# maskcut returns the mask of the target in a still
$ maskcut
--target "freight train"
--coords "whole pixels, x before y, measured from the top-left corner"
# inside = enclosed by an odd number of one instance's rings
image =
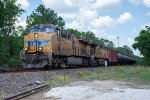
[[[104,47],[95,43],[94,41],[86,39],[85,37],[77,36],[74,35],[66,30],[60,28],[52,24],[44,25],[46,24],[40,24],[38,25],[32,26],[28,35],[24,36],[24,47],[22,51],[20,53],[20,57],[23,68],[39,68],[47,66],[55,67],[74,66],[104,66],[117,65],[130,64],[134,64],[137,60],[128,56],[126,56],[106,47]]]

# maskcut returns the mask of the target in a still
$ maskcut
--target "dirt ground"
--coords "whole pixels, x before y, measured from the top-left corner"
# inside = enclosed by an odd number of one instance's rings
[[[96,81],[88,82],[84,81],[76,82],[63,86],[58,87],[35,94],[22,100],[150,100],[150,85],[137,85],[132,83],[120,81],[111,81],[106,80],[104,81]]]

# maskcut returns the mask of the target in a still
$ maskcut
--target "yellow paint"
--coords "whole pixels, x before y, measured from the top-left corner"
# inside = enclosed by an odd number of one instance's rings
[[[51,36],[55,34],[53,33],[39,33],[41,32],[37,33],[36,34],[38,34],[38,37],[37,38],[35,37],[35,33],[31,33],[24,37],[24,45],[25,43],[24,48],[28,48],[27,52],[37,52],[35,51],[42,52],[51,52],[52,50],[52,44],[51,46],[52,41],[51,40]],[[28,46],[28,41],[34,41],[38,40],[36,41],[41,40],[49,40],[50,42],[51,43],[46,44],[43,46],[42,45],[42,50],[39,50],[39,48],[38,43],[36,46],[34,43],[34,46],[30,46],[32,45]]]
[[[77,38],[72,38],[74,37],[69,38],[67,37],[63,37],[56,34],[58,33],[45,33],[47,32],[43,33],[39,32],[36,34],[38,34],[38,38],[35,37],[35,33],[31,33],[24,37],[24,48],[28,48],[27,52],[29,53],[33,53],[38,51],[39,52],[46,52],[44,53],[49,52],[54,53],[56,55],[66,55],[70,56],[72,55],[81,56],[85,56],[90,57],[91,53],[90,55],[92,49],[91,45],[87,44],[87,45],[82,44],[84,43],[79,42],[79,39]],[[105,47],[105,49],[98,46],[97,45],[95,52],[95,57],[107,59],[109,58],[109,52]],[[38,44],[36,48],[36,45],[28,47],[28,42],[25,41],[29,41],[33,40],[31,41],[40,40],[47,40],[51,41],[49,43],[42,46],[42,50],[39,50],[38,46]],[[74,39],[75,47],[74,49],[72,43],[72,42]]]

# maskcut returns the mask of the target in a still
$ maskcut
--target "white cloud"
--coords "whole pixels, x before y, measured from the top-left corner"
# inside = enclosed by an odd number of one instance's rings
[[[123,13],[125,14],[119,15],[121,16],[117,19],[118,23],[125,23],[133,19],[132,14],[127,12]]]
[[[130,3],[134,5],[140,5],[142,2],[142,0],[129,0]]]
[[[90,26],[90,22],[98,17],[98,15],[97,11],[86,7],[82,7],[84,8],[80,8],[78,12],[74,13],[64,13],[58,14],[63,17],[68,21],[70,21],[66,23],[66,27],[69,28],[69,25],[71,25],[71,29],[73,25],[79,24],[78,27],[78,29],[76,26],[76,30],[77,29],[81,31],[87,31],[91,29]]]
[[[109,9],[110,10],[115,8],[121,5],[121,0],[95,0],[97,1],[93,4],[93,8],[102,10],[103,9]]]
[[[150,0],[143,0],[143,5],[149,8],[150,8]]]
[[[51,8],[57,12],[60,13],[69,12],[73,12],[77,11],[79,6],[80,6],[82,2],[78,2],[81,0],[42,0],[44,5],[49,8]]]
[[[128,44],[128,45],[132,46],[133,42],[134,44],[134,39],[130,37],[127,38]]]
[[[147,11],[146,16],[150,16],[150,12],[148,12]]]
[[[86,7],[97,10],[97,9],[102,10],[106,9],[109,10],[116,8],[121,5],[121,1],[123,0],[60,0],[62,1],[58,0],[42,0],[43,4],[47,6],[45,7],[48,7],[53,9],[57,12],[59,13],[70,12],[78,12],[78,10],[80,10],[82,8]]]
[[[99,16],[99,18],[94,20],[94,21],[91,22],[91,24],[94,28],[98,28],[111,27],[114,23],[114,19],[109,16]]]
[[[86,8],[81,8],[79,11],[79,17],[84,16],[82,17],[87,18],[90,19],[88,18],[92,19],[97,17],[98,15],[97,11],[95,10],[93,10],[89,8],[84,7]],[[81,19],[82,19],[82,18],[81,17]]]
[[[79,25],[81,27],[80,23],[79,23],[74,20],[73,22],[69,23],[66,24],[66,28],[79,29]]]
[[[77,13],[59,13],[58,15],[62,17],[64,19],[75,19],[77,17]]]
[[[150,0],[129,0],[130,3],[137,6],[141,4],[142,2],[144,6],[150,8]]]
[[[116,19],[109,16],[99,16],[99,18],[95,19],[91,22],[91,25],[95,28],[104,28],[109,27],[110,28],[119,24],[122,24],[127,22],[133,19],[132,14],[128,12],[125,12],[125,13],[121,15],[117,18]]]
[[[17,0],[17,2],[16,3],[21,5],[21,8],[25,9],[29,9],[27,8],[31,5],[30,4],[28,0]]]

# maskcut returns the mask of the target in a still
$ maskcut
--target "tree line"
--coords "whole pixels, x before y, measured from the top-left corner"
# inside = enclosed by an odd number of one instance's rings
[[[26,27],[16,26],[16,24],[18,21],[18,17],[26,11],[24,10],[23,10],[19,4],[16,4],[16,0],[0,0],[0,42],[0,67],[18,67],[20,66],[20,62],[19,58],[20,58],[19,54],[20,52],[23,48],[23,37],[29,33],[29,28],[34,25],[37,24],[48,24],[50,23],[55,25],[61,28],[65,28],[65,22],[62,17],[58,16],[56,12],[53,10],[49,8],[46,8],[45,5],[42,4],[37,7],[32,13],[31,15],[27,16],[26,21]],[[77,30],[72,29],[68,29],[69,32],[73,34],[78,36],[82,36],[86,37],[86,38],[94,41],[98,44],[106,47],[111,48],[123,54],[128,55],[133,57],[133,56],[135,57],[132,50],[127,46],[116,48],[115,47],[113,42],[106,39],[96,37],[94,33],[90,31],[85,32],[81,32]]]

